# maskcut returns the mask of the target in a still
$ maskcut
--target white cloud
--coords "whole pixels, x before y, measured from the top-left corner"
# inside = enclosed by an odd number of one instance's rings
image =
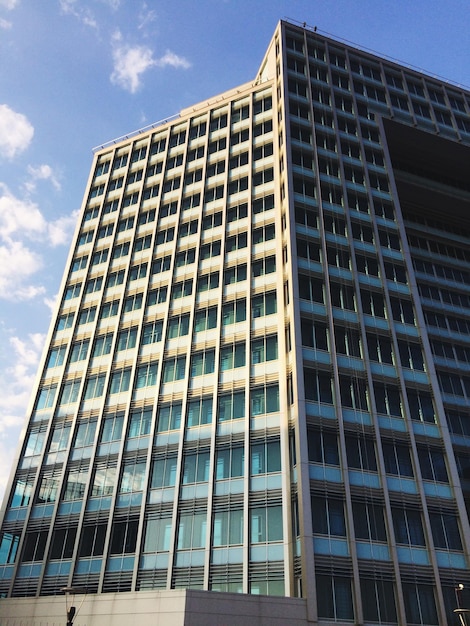
[[[53,295],[55,296],[49,297],[44,297],[43,302],[50,311],[51,315],[54,311],[56,306],[58,295],[58,294]]]
[[[35,374],[44,343],[45,335],[37,333],[31,334],[24,340],[16,336],[9,336],[8,341],[8,365],[0,370],[0,387],[3,391],[0,395],[0,498],[5,488],[10,471],[17,444],[18,431],[23,424],[35,378]]]
[[[92,28],[98,28],[97,22],[89,8],[85,8],[79,5],[78,0],[59,0],[61,10],[65,14],[71,15],[76,18],[83,23],[83,24]]]
[[[0,7],[9,10],[11,10],[15,8],[18,3],[19,5],[19,0],[0,0]]]
[[[37,238],[44,234],[47,230],[47,223],[41,212],[36,204],[28,200],[22,200],[14,196],[4,184],[0,182],[0,239],[11,242],[13,237],[24,236],[31,238]]]
[[[147,4],[148,3],[144,2],[138,16],[139,21],[138,25],[138,29],[141,30],[150,23],[156,21],[157,17],[156,11],[152,9],[149,9]]]
[[[69,244],[71,236],[75,229],[77,222],[79,210],[77,210],[68,215],[63,216],[52,222],[48,223],[48,238],[50,243],[53,247]]]
[[[2,18],[0,18],[0,28],[6,30],[11,28],[12,27],[12,23]]]
[[[172,52],[167,50],[163,56],[156,60],[156,64],[160,67],[170,66],[176,68],[180,68],[187,69],[191,66],[190,62],[183,57],[181,57]]]
[[[116,10],[120,7],[121,3],[121,0],[101,0],[104,4],[108,5],[111,9]]]
[[[43,262],[39,254],[28,248],[22,242],[15,241],[0,244],[0,298],[15,301],[29,300],[45,293],[45,289],[42,285],[34,284],[27,284],[31,277],[39,271],[43,266]]]
[[[68,215],[59,217],[57,220],[48,222],[44,217],[36,203],[28,199],[20,199],[13,195],[5,184],[0,182],[0,241],[9,242],[19,239],[27,238],[34,241],[39,241],[55,247],[69,242],[77,221],[78,210]]]
[[[4,184],[0,183],[0,298],[17,301],[35,298],[45,293],[45,288],[40,284],[32,282],[33,278],[43,267],[43,260],[42,256],[44,245],[54,247],[68,243],[76,224],[77,212],[59,218],[53,221],[47,221],[36,204],[28,199],[21,199],[14,196]],[[33,248],[35,243],[38,251]]]
[[[2,156],[11,159],[28,147],[34,135],[34,128],[29,121],[23,114],[15,112],[7,104],[0,104],[0,157]]]
[[[29,165],[28,168],[28,172],[30,176],[30,180],[25,183],[25,187],[29,193],[35,192],[37,181],[42,180],[49,180],[55,189],[58,191],[61,189],[61,185],[53,171],[51,167],[47,164],[43,164],[36,167]]]
[[[138,45],[132,46],[128,44],[122,43],[122,35],[118,30],[113,37],[113,42],[114,48],[113,52],[114,68],[110,78],[112,83],[121,87],[131,93],[135,93],[141,85],[141,75],[153,67],[163,67],[170,66],[176,68],[182,68],[186,69],[190,67],[190,63],[185,59],[176,55],[169,50],[160,58],[155,59],[153,55],[153,51],[147,46]]]
[[[140,86],[141,82],[141,75],[156,64],[156,62],[153,57],[153,53],[151,49],[145,46],[131,46],[124,44],[120,44],[115,47],[113,52],[114,68],[111,77],[111,82],[132,93],[136,92]],[[121,40],[120,33],[113,38],[117,41]]]

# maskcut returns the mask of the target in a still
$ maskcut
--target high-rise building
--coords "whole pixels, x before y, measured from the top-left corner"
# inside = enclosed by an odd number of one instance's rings
[[[164,623],[167,607],[179,605],[184,624],[299,624],[453,624],[457,585],[469,585],[470,428],[470,93],[455,85],[325,37],[311,29],[280,22],[255,80],[181,112],[177,117],[97,149],[22,440],[4,504],[0,546],[0,614],[8,625],[60,611],[55,596],[64,586],[86,588],[85,611],[89,625],[128,623],[130,611],[144,624]]]

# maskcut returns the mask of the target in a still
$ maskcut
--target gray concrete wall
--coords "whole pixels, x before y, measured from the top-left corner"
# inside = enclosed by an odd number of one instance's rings
[[[174,590],[170,591],[159,591],[104,594],[86,596],[81,606],[81,596],[74,599],[78,611],[74,620],[74,626],[287,626],[308,626],[306,615],[306,601],[301,599],[209,592],[190,590]],[[18,598],[0,599],[0,626],[66,626],[66,609],[64,596],[36,598]]]

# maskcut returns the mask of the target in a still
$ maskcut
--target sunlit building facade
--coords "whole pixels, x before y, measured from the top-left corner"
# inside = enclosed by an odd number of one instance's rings
[[[0,591],[5,607],[57,594],[63,586],[86,588],[88,598],[186,589],[298,598],[303,623],[452,625],[458,584],[469,584],[470,408],[470,94],[459,87],[325,37],[311,29],[281,21],[255,80],[181,112],[177,117],[97,149],[22,440],[2,512],[0,543]]]

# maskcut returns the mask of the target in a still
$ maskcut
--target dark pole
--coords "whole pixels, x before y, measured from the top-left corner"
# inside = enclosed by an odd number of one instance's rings
[[[73,626],[73,619],[75,615],[76,611],[76,610],[75,606],[71,606],[69,610],[67,612],[67,626]]]

